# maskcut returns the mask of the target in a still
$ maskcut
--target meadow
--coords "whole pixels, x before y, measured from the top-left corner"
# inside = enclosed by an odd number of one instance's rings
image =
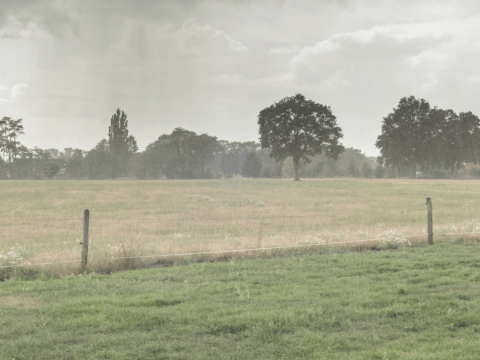
[[[188,265],[118,272],[108,275],[91,273],[57,278],[46,277],[31,281],[12,279],[0,283],[0,359],[288,359],[390,359],[478,359],[480,324],[480,246],[476,241],[461,240],[389,250],[357,252],[342,248],[331,248],[329,253],[312,255],[307,252],[289,256],[251,259],[232,259],[228,262],[192,263]]]
[[[1,181],[0,257],[2,265],[0,283],[0,359],[314,359],[478,359],[480,326],[480,260],[480,220],[477,210],[480,182],[474,181],[312,179],[303,181],[231,179],[206,181]],[[90,210],[90,250],[86,272],[80,269],[82,217],[85,208]],[[433,198],[434,246],[427,246],[425,197]],[[197,255],[201,253],[261,248],[276,247],[276,249]],[[169,256],[191,252],[188,256]],[[70,262],[39,265],[59,261]],[[301,246],[285,249],[281,246]]]
[[[2,200],[0,204],[0,266],[22,265],[22,269],[34,272],[41,271],[64,275],[78,272],[81,249],[83,210],[90,209],[90,233],[88,270],[100,273],[181,261],[180,257],[164,257],[171,254],[211,252],[304,245],[327,246],[356,246],[397,247],[426,241],[426,196],[433,200],[435,242],[452,238],[451,234],[480,232],[480,219],[477,208],[480,192],[480,181],[384,179],[307,179],[297,183],[289,180],[236,179],[217,180],[139,181],[0,181]],[[228,257],[228,253],[196,256],[197,260],[213,260]],[[240,256],[257,256],[256,251],[248,251]]]

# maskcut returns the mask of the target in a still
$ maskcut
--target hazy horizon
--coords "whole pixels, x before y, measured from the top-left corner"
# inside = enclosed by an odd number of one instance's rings
[[[369,156],[379,155],[374,143],[381,130],[382,119],[396,106],[402,96],[424,97],[431,105],[460,112],[470,111],[480,116],[480,70],[476,64],[480,49],[480,3],[473,1],[380,1],[372,0],[348,1],[256,1],[250,0],[212,1],[92,1],[0,0],[0,116],[24,119],[25,134],[18,139],[28,147],[90,149],[100,140],[107,137],[110,118],[118,107],[128,114],[130,133],[136,137],[140,150],[177,126],[230,141],[258,141],[257,115],[262,109],[287,96],[302,93],[308,98],[330,107],[344,133],[343,145],[360,149]]]

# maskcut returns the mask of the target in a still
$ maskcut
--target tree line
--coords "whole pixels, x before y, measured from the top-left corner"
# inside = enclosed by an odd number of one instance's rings
[[[376,146],[380,151],[380,155],[377,160],[381,164],[395,167],[400,175],[415,178],[418,169],[426,173],[448,168],[452,177],[468,163],[475,164],[480,163],[480,119],[471,112],[462,112],[458,114],[451,109],[446,110],[431,106],[428,101],[411,96],[402,98],[395,109],[383,119],[382,130],[376,141]]]
[[[108,138],[103,139],[91,150],[67,148],[62,151],[55,149],[28,149],[17,140],[25,132],[21,121],[5,117],[0,121],[0,179],[38,179],[58,176],[77,179],[109,179],[126,178],[149,179],[206,179],[235,176],[277,178],[282,177],[332,177],[342,176],[376,178],[403,176],[415,177],[419,169],[425,172],[446,168],[453,175],[467,163],[478,164],[480,157],[480,119],[470,112],[457,114],[452,110],[445,110],[430,106],[426,100],[413,97],[402,98],[397,107],[383,119],[381,134],[377,138],[376,146],[381,154],[378,158],[368,157],[357,149],[344,147],[340,142],[343,134],[330,108],[307,99],[301,93],[291,97],[287,97],[260,111],[258,118],[260,142],[231,142],[206,134],[200,134],[178,127],[169,134],[162,134],[143,151],[139,151],[135,137],[129,133],[127,114],[119,109],[112,115],[108,129]]]
[[[181,128],[176,128],[169,134],[163,134],[155,141],[148,145],[144,151],[139,151],[135,138],[129,133],[127,115],[118,109],[111,117],[107,138],[100,140],[95,147],[87,151],[76,148],[66,148],[62,151],[54,148],[45,149],[35,148],[29,149],[20,143],[17,138],[24,133],[22,120],[14,120],[4,117],[0,123],[0,179],[37,179],[57,177],[76,179],[113,179],[122,178],[155,179],[161,178],[176,179],[206,179],[235,176],[272,178],[291,177],[294,173],[293,157],[276,160],[271,155],[271,148],[262,148],[262,144],[253,141],[245,142],[231,142],[206,134],[200,134]],[[363,176],[358,167],[365,161],[373,165],[375,159],[367,157],[357,149],[349,148],[335,161],[322,154],[312,156],[309,163],[301,162],[297,170],[301,176],[316,177],[329,177],[344,176],[348,174],[347,165],[353,160],[356,169],[352,176]]]

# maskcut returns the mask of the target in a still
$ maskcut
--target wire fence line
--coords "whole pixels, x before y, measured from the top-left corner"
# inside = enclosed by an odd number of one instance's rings
[[[89,217],[89,210],[85,210],[87,222],[87,250],[88,248],[88,220],[108,220],[123,221],[128,220],[128,223],[143,221],[149,221],[161,223],[166,222],[200,222],[216,220],[227,222],[239,222],[253,220],[263,225],[265,221],[288,219],[317,219],[323,215],[340,214],[346,217],[350,215],[343,212],[320,211],[316,214],[287,216],[273,216],[275,217],[261,215],[254,217],[247,217],[239,218],[231,217],[197,218],[166,218],[162,217],[154,218],[138,218],[134,216],[124,217]],[[315,239],[318,243],[313,242],[301,244],[305,240],[303,239],[295,245],[291,245],[267,247],[213,251],[148,255],[141,255],[126,257],[93,258],[91,261],[105,260],[113,260],[177,256],[198,255],[232,253],[280,249],[310,247],[313,246],[324,246],[382,241],[387,241],[393,239],[386,236],[378,238],[357,240],[341,241],[332,241]],[[235,239],[262,236],[262,229],[259,234],[217,234],[201,236],[190,235],[186,238],[175,239],[175,234],[161,234],[164,236],[173,236],[175,240],[218,239],[222,237],[226,239],[231,238]],[[79,220],[85,220],[85,217],[74,217],[76,218],[55,219],[9,224],[0,224],[0,226],[17,226],[35,224],[40,224],[76,221]],[[86,258],[82,260],[61,261],[29,264],[29,263],[14,265],[0,266],[0,268],[8,268],[66,263],[82,262],[86,265]],[[83,245],[78,238],[76,242],[64,242],[59,244],[29,247],[21,250],[45,248],[52,248],[69,246],[74,245]],[[138,238],[116,242],[120,245],[142,242],[147,243],[168,239],[154,238]],[[399,238],[411,238],[425,236],[429,235],[429,245],[434,243],[430,241],[434,233],[429,229],[429,234],[408,235],[394,234]],[[435,233],[435,235],[471,235],[480,234],[480,232],[452,232],[448,233]],[[117,245],[112,241],[94,241],[91,238],[91,246],[104,244]],[[425,206],[425,202],[416,204],[411,204],[412,207]],[[403,208],[396,211],[392,210],[392,212],[397,214],[406,210]],[[477,204],[474,202],[460,202],[463,204]],[[441,203],[443,205],[447,205],[451,202]],[[431,225],[431,219],[429,218],[429,227]],[[431,207],[428,214],[431,216]],[[431,200],[427,197],[427,203]],[[264,238],[268,237],[264,234]],[[386,230],[389,228],[382,228]]]
[[[373,239],[353,240],[352,241],[328,242],[324,241],[319,243],[290,245],[286,246],[263,247],[259,248],[237,249],[216,251],[198,252],[179,253],[144,255],[125,257],[114,257],[114,256],[107,258],[92,258],[88,260],[91,261],[118,260],[125,259],[156,258],[187,256],[208,255],[245,252],[288,249],[309,247],[330,246],[342,244],[363,243],[367,242],[384,241],[388,240],[388,238],[377,238]],[[73,263],[80,262],[83,260],[72,260],[68,261],[48,262],[43,263],[25,264],[4,266],[0,266],[0,269],[5,268],[36,266],[40,266],[64,263]],[[480,234],[480,232],[465,232],[461,233],[435,233],[435,235],[465,235]],[[426,236],[424,234],[401,236],[401,238],[412,238]]]
[[[387,240],[386,238],[378,238],[374,239],[370,239],[336,242],[324,242],[308,244],[301,244],[284,246],[264,247],[259,248],[239,249],[204,252],[175,253],[167,254],[147,255],[143,255],[127,257],[114,257],[114,256],[107,258],[95,258],[89,259],[89,261],[114,260],[126,259],[151,258],[177,256],[203,255],[210,254],[216,254],[233,253],[253,251],[277,250],[281,249],[309,247],[316,246],[327,246],[340,244],[357,243]],[[81,262],[81,260],[71,260],[69,261],[65,261],[41,263],[27,264],[4,266],[0,266],[2,268],[22,267],[65,263]],[[426,236],[423,234],[419,235],[401,236],[404,238],[408,238]]]

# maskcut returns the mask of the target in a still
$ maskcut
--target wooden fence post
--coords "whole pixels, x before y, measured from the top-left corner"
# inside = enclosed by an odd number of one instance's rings
[[[85,270],[87,262],[88,256],[88,241],[89,221],[89,210],[85,208],[84,213],[83,234],[83,244],[81,258],[81,262],[82,270]]]
[[[433,229],[432,210],[432,202],[430,197],[429,197],[427,198],[426,199],[427,210],[428,224],[428,243],[429,245],[433,245]]]

